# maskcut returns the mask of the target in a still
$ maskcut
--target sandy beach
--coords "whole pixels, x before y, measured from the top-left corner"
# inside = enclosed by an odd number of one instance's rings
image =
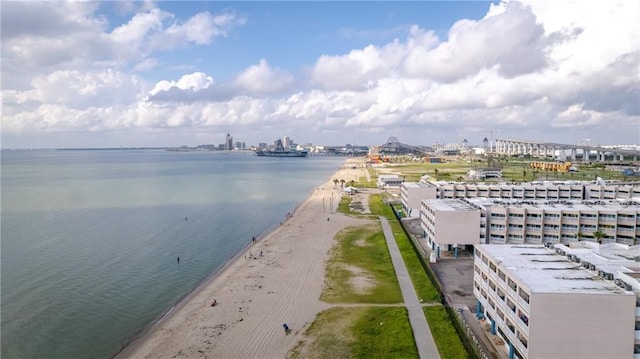
[[[302,338],[302,334],[318,313],[330,305],[319,301],[324,279],[325,263],[337,232],[346,227],[367,222],[335,213],[329,206],[337,207],[342,191],[340,185],[334,186],[333,178],[349,181],[366,176],[364,167],[351,168],[361,160],[349,159],[327,182],[320,186],[277,228],[261,237],[215,276],[190,294],[148,332],[120,353],[119,358],[283,358]],[[286,333],[283,327],[285,322],[291,330]]]

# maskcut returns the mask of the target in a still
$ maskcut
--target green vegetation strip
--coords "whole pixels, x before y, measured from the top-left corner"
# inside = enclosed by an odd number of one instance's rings
[[[439,293],[425,272],[416,253],[404,231],[402,229],[400,223],[396,220],[389,222],[398,246],[415,289],[418,298],[426,302],[439,301]]]
[[[417,358],[418,355],[405,307],[337,307],[326,310],[319,314],[305,333],[305,339],[298,343],[296,347],[290,351],[287,357],[292,359],[305,358],[313,359],[318,358]]]
[[[431,307],[424,307],[423,309],[440,355],[443,358],[470,358],[462,343],[444,307],[438,306],[433,306]]]
[[[397,303],[402,302],[402,297],[395,273],[382,231],[377,222],[370,225],[346,228],[336,235],[337,243],[331,251],[329,260],[327,264],[324,289],[320,300],[331,303]]]
[[[415,289],[417,296],[425,302],[439,301],[439,293],[427,275],[416,253],[409,240],[395,216],[390,206],[383,204],[380,195],[369,195],[371,211],[388,219],[390,225],[394,236]]]

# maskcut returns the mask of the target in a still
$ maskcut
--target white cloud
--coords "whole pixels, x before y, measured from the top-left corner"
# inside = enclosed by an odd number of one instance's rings
[[[158,52],[181,48],[188,44],[204,47],[246,21],[231,11],[219,14],[199,13],[179,21],[174,14],[149,6],[109,32],[104,19],[97,15],[95,5],[66,3],[60,9],[47,5],[47,10],[58,18],[40,17],[28,26],[9,21],[3,3],[3,59],[2,120],[3,138],[52,132],[146,134],[158,141],[171,139],[171,131],[198,136],[211,132],[234,132],[236,139],[252,132],[255,142],[288,133],[303,142],[302,133],[330,144],[365,133],[386,138],[386,134],[397,134],[403,142],[421,144],[463,135],[475,143],[499,127],[501,137],[560,140],[571,136],[606,137],[597,141],[640,140],[640,84],[639,4],[622,1],[609,5],[587,2],[528,1],[489,5],[487,15],[478,21],[460,19],[450,30],[448,38],[440,40],[434,32],[414,24],[405,39],[353,49],[342,54],[319,55],[305,78],[298,78],[299,69],[282,69],[270,65],[267,57],[222,81],[206,73],[199,63],[181,64],[189,71],[180,76],[173,75],[180,64],[169,64],[171,75],[161,74],[164,56]],[[9,14],[32,13],[38,6],[10,3]],[[161,76],[145,82],[141,76]]]
[[[195,72],[195,73],[184,75],[177,81],[169,81],[163,80],[157,83],[149,93],[150,97],[162,92],[168,91],[174,88],[192,93],[209,88],[214,82],[213,78],[201,72]]]
[[[215,38],[228,35],[230,31],[246,22],[245,18],[228,11],[217,14],[206,12],[196,13],[183,22],[173,14],[155,7],[144,5],[142,11],[135,14],[125,23],[109,31],[106,19],[95,12],[99,9],[99,3],[75,2],[7,2],[2,5],[2,30],[1,34],[3,63],[2,69],[3,87],[20,88],[33,77],[57,70],[96,69],[103,67],[124,67],[137,64],[139,70],[146,70],[156,65],[149,59],[152,54],[184,47],[188,45],[207,45]]]
[[[137,71],[147,71],[151,70],[157,66],[159,61],[153,58],[147,58],[135,65],[134,69]]]
[[[275,68],[270,67],[266,60],[262,59],[259,64],[251,66],[238,75],[235,80],[235,84],[243,90],[247,91],[251,94],[262,94],[277,93],[285,89],[292,84],[294,79],[292,75],[285,71]]]
[[[502,13],[492,11],[491,15],[479,21],[463,20],[456,22],[450,30],[448,41],[440,43],[435,49],[417,48],[407,56],[404,66],[407,75],[424,77],[446,82],[451,82],[475,74],[484,69],[496,69],[502,76],[513,77],[541,70],[547,65],[546,50],[548,41],[544,36],[544,28],[536,22],[536,17],[529,9],[516,2],[508,3]]]
[[[404,44],[397,39],[382,47],[370,45],[363,49],[353,50],[346,55],[323,55],[317,61],[311,72],[312,81],[329,90],[362,90],[379,80],[391,76],[396,76],[399,71],[399,67],[409,52],[418,49],[429,49],[439,41],[432,31],[425,31],[416,26],[412,26],[409,31],[409,36]]]

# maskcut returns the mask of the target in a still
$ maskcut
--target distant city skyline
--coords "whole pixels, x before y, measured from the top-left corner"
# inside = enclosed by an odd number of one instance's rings
[[[1,2],[2,148],[121,147],[167,147],[222,143],[227,133],[250,146],[289,136],[299,144],[340,145],[378,145],[395,135],[402,143],[417,145],[457,143],[481,144],[484,138],[506,138],[574,144],[587,142],[593,145],[640,144],[640,3],[625,0],[602,2],[564,0],[557,2],[527,0],[519,1],[392,2],[388,1],[325,2],[311,1],[269,2],[220,1],[186,2]]]

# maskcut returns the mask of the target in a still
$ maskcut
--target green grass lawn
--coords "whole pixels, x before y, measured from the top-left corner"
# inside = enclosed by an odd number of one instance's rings
[[[305,338],[293,349],[288,353],[287,357],[292,359],[305,358],[313,359],[318,358],[347,358],[419,358],[408,318],[406,309],[402,307],[336,307],[321,312],[310,326],[305,333]]]
[[[389,222],[406,267],[415,289],[417,296],[425,302],[435,302],[439,301],[439,293],[427,275],[409,239],[404,232],[397,220]]]
[[[440,355],[442,359],[451,358],[461,358],[459,359],[470,358],[456,332],[444,307],[440,306],[434,306],[432,307],[424,307],[423,309]]]
[[[336,235],[337,244],[332,248],[326,270],[324,289],[320,299],[330,303],[397,303],[402,302],[402,297],[383,233],[378,223],[372,222],[371,225],[346,228]]]

